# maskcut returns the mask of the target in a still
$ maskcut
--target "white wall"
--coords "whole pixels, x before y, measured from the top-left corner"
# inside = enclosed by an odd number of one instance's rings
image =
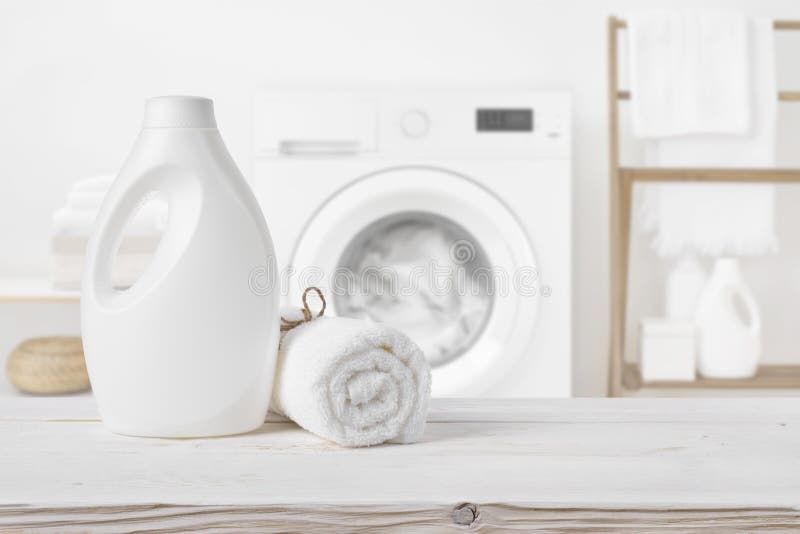
[[[219,126],[234,157],[248,173],[251,93],[258,85],[413,85],[518,87],[569,90],[574,94],[575,164],[575,329],[576,391],[583,396],[605,393],[607,336],[607,233],[606,16],[638,8],[662,6],[728,6],[781,18],[800,18],[800,3],[795,0],[620,1],[576,0],[423,0],[213,1],[3,0],[0,9],[0,276],[46,275],[50,213],[64,200],[70,182],[90,174],[119,168],[139,128],[144,97],[161,94],[202,94],[216,99]],[[34,312],[7,305],[0,308],[0,351],[6,352],[19,336],[53,325],[53,330],[74,331],[77,327],[74,307]]]

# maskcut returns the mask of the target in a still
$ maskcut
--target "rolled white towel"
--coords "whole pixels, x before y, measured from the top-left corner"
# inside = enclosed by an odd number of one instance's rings
[[[320,317],[300,325],[283,334],[280,346],[271,409],[286,416],[307,430],[340,445],[356,447],[374,445],[385,442],[408,443],[418,441],[423,434],[430,394],[430,368],[420,349],[406,336],[384,325],[349,318]]]

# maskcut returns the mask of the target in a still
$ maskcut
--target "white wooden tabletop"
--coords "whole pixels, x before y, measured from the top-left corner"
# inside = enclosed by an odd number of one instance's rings
[[[91,396],[61,398],[0,398],[0,530],[101,531],[282,531],[327,532],[342,530],[429,532],[514,530],[525,531],[714,531],[800,528],[800,398],[724,399],[434,400],[423,442],[411,445],[387,445],[363,449],[345,449],[324,441],[287,422],[271,417],[259,431],[240,436],[193,440],[129,438],[112,434],[99,423]]]

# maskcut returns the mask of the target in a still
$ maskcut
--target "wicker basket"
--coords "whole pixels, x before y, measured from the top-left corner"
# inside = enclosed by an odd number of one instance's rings
[[[11,352],[7,361],[6,370],[8,378],[15,387],[24,392],[38,394],[49,394],[72,393],[88,390],[90,386],[80,337],[44,337],[25,340]]]

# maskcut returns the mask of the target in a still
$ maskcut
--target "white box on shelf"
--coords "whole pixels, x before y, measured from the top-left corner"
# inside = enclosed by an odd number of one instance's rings
[[[640,369],[642,380],[646,382],[667,381],[691,381],[695,380],[696,361],[695,356],[695,326],[692,322],[672,319],[646,318],[641,321],[640,334]]]

